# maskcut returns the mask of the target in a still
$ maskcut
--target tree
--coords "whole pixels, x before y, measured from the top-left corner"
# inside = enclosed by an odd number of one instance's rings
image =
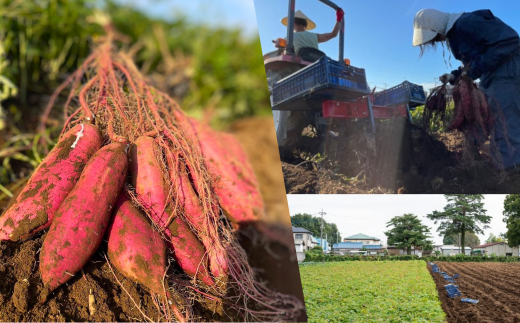
[[[483,195],[479,194],[474,195],[456,194],[446,194],[447,205],[444,207],[444,211],[434,211],[426,216],[430,219],[434,221],[435,224],[440,223],[437,230],[441,236],[456,234],[460,234],[461,250],[465,250],[465,242],[466,232],[470,231],[476,234],[484,234],[483,230],[488,229],[491,217],[486,214],[487,210],[484,210]]]
[[[504,207],[503,216],[504,214],[503,222],[506,222],[507,231],[505,234],[508,245],[512,247],[520,245],[520,194],[511,194],[507,195],[504,201]]]
[[[473,248],[478,245],[480,245],[480,240],[476,234],[470,231],[466,231],[465,235],[466,245],[472,248]],[[443,244],[448,245],[452,245],[459,246],[459,233],[449,235],[445,235],[443,240]]]
[[[291,225],[304,228],[310,231],[315,238],[320,238],[321,234],[321,217],[313,217],[312,215],[304,213],[298,213],[291,217]],[[335,223],[328,223],[323,219],[323,239],[327,238],[326,240],[329,244],[331,246],[338,241],[341,241],[341,237],[338,229]]]
[[[399,248],[407,248],[407,254],[411,255],[411,248],[417,246],[426,246],[432,242],[427,240],[428,238],[429,228],[422,224],[421,220],[413,214],[405,214],[401,216],[395,216],[387,223],[387,227],[393,226],[393,228],[388,231],[384,232],[388,239],[387,240],[388,245],[394,245]]]

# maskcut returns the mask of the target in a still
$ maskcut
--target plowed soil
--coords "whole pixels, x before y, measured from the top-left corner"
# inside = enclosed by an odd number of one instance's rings
[[[376,136],[377,158],[368,148],[366,131],[360,124],[344,124],[329,128],[339,134],[338,138],[325,137],[318,139],[303,136],[301,145],[294,150],[293,156],[285,159],[282,164],[287,194],[311,194],[372,193],[447,194],[520,193],[520,172],[510,172],[494,170],[485,154],[479,154],[468,158],[464,153],[464,138],[460,133],[454,132],[429,135],[421,128],[401,120],[388,120],[376,124],[377,132]],[[323,155],[324,150],[326,158],[312,161],[312,156]]]
[[[457,272],[461,276],[455,280],[463,297],[449,298],[443,286],[447,284],[441,274],[431,272],[431,266],[427,266],[436,284],[442,307],[446,314],[448,322],[466,323],[481,322],[520,322],[520,278],[518,274],[520,270],[520,264],[516,263],[469,263],[435,262],[441,270],[452,276]],[[480,300],[477,304],[461,302],[461,298],[468,298]]]

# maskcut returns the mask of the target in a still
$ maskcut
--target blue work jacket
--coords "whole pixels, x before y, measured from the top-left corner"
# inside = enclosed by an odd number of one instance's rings
[[[464,66],[470,66],[466,74],[475,80],[479,78],[482,74],[492,72],[508,59],[517,48],[520,47],[520,38],[517,32],[498,18],[494,16],[490,10],[479,10],[472,12],[462,14],[457,20],[446,36],[448,40],[451,51],[455,58],[463,62]],[[461,74],[462,69],[460,68],[451,72],[456,78]]]

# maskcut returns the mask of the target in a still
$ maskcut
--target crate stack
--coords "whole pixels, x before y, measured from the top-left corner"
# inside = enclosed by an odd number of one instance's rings
[[[273,108],[277,106],[288,104],[297,101],[307,100],[310,98],[314,98],[322,100],[331,99],[354,100],[370,93],[370,89],[367,82],[365,70],[361,68],[357,68],[334,60],[326,56],[322,56],[319,60],[289,76],[279,81],[273,85]]]
[[[461,293],[458,285],[455,285],[455,279],[460,277],[460,274],[454,274],[453,277],[449,276],[446,272],[441,272],[437,265],[432,262],[429,262],[428,265],[430,265],[433,273],[438,273],[443,276],[443,278],[450,284],[444,285],[444,287],[448,295],[450,298],[461,297]],[[468,298],[462,298],[461,301],[473,304],[476,304],[480,301],[472,299]]]
[[[426,95],[422,86],[406,81],[400,84],[389,89],[374,93],[374,105],[387,106],[402,104],[407,104],[411,110],[418,106],[424,105],[426,101]]]

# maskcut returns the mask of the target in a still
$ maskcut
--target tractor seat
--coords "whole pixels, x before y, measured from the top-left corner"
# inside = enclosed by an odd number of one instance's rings
[[[304,47],[299,49],[298,53],[295,54],[303,59],[302,60],[310,62],[314,62],[316,61],[323,56],[325,56],[325,53],[315,48]]]

